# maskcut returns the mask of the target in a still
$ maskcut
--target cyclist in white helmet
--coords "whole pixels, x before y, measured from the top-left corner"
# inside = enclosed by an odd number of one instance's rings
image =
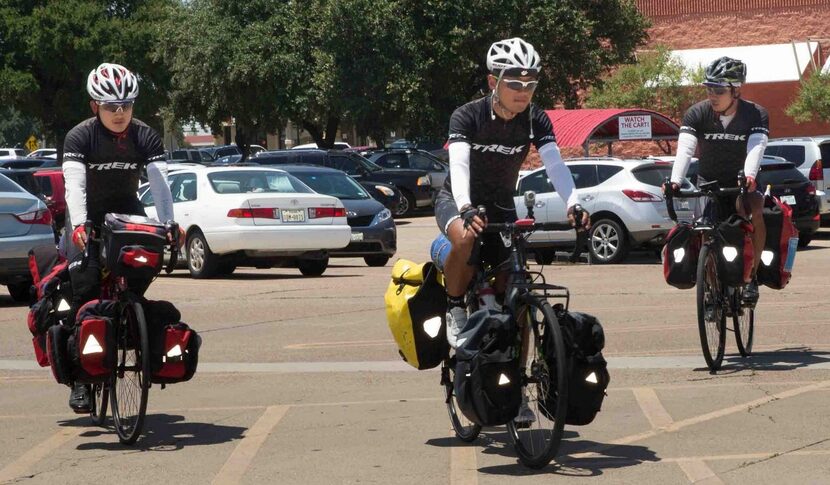
[[[70,262],[70,275],[73,293],[72,315],[86,302],[98,297],[100,290],[100,265],[97,258],[91,258],[85,270],[81,271],[78,259],[87,243],[84,228],[85,221],[89,220],[99,228],[106,213],[118,213],[145,216],[144,210],[136,195],[141,170],[145,167],[160,221],[166,222],[174,220],[172,198],[167,182],[167,166],[161,137],[155,130],[132,116],[133,105],[139,92],[138,80],[132,72],[118,64],[103,63],[88,74],[87,91],[91,98],[90,107],[95,116],[80,123],[68,132],[65,139],[62,166],[65,181],[67,208],[65,237],[70,237],[71,243],[62,238],[61,244]],[[75,384],[70,395],[69,406],[77,413],[89,412],[90,403],[87,385]]]
[[[532,104],[532,98],[539,81],[541,66],[540,57],[532,45],[519,38],[512,38],[492,43],[487,54],[489,95],[461,106],[452,115],[449,128],[449,148],[450,175],[436,197],[435,214],[439,229],[451,241],[451,249],[444,264],[445,284],[448,297],[447,336],[451,346],[455,347],[458,334],[467,322],[465,294],[476,268],[467,264],[473,248],[475,238],[489,222],[509,222],[517,219],[513,197],[520,168],[527,155],[531,143],[536,146],[546,170],[558,193],[566,202],[568,218],[574,224],[573,210],[577,202],[571,173],[563,161],[555,137],[551,121],[543,110]],[[483,234],[482,258],[494,265],[510,256],[497,234]],[[525,400],[517,420],[528,421],[534,419]],[[507,275],[502,273],[495,283],[496,293],[503,295]],[[477,206],[486,206],[486,218],[479,217]],[[589,215],[586,211],[580,224],[589,227]]]

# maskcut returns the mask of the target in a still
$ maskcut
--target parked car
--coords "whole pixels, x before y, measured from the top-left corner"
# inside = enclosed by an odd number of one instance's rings
[[[292,147],[292,149],[318,149],[318,145],[315,143],[309,143],[307,144],[303,144]],[[334,142],[334,149],[341,150],[351,148],[351,145],[345,142]]]
[[[20,158],[25,157],[26,153],[24,149],[18,148],[0,148],[0,160],[11,158]]]
[[[227,165],[239,162],[242,156],[241,154],[232,154],[221,157],[212,162],[216,165]]]
[[[410,215],[417,207],[426,207],[432,204],[431,190],[432,184],[428,172],[420,170],[404,169],[385,169],[369,161],[355,152],[336,150],[321,150],[308,149],[304,150],[281,150],[262,153],[253,160],[260,165],[308,164],[322,166],[342,170],[360,182],[377,182],[394,185],[400,192],[400,196],[396,216]]]
[[[821,219],[830,220],[830,191],[826,181],[830,179],[830,136],[824,137],[805,137],[777,138],[769,140],[764,154],[766,155],[782,157],[795,164],[799,171],[811,181],[819,193],[824,195],[821,205],[822,209]]]
[[[316,192],[338,198],[345,205],[348,223],[351,228],[351,242],[345,248],[329,251],[332,257],[347,257],[362,256],[368,266],[384,266],[396,252],[396,228],[391,211],[376,200],[358,183],[342,171],[323,167],[307,165],[280,165],[281,169],[298,178]]]
[[[579,203],[591,213],[592,226],[588,236],[588,248],[593,262],[599,264],[618,263],[623,261],[631,248],[639,246],[659,246],[674,223],[668,216],[660,186],[671,171],[671,164],[666,162],[643,160],[624,160],[616,158],[567,159],[566,163],[573,176]],[[515,202],[519,218],[527,214],[522,198],[525,191],[532,190],[536,192],[535,218],[541,222],[554,222],[566,220],[565,203],[556,192],[542,166],[518,180]],[[575,245],[575,231],[541,231],[533,234],[529,241],[536,254],[537,263],[547,264],[553,260],[556,247]],[[692,207],[689,201],[678,199],[676,207],[679,218],[688,220],[692,219]],[[691,189],[691,184],[687,181],[684,186]]]
[[[168,161],[186,161],[204,164],[211,164],[214,160],[213,156],[208,151],[201,149],[178,149],[167,152],[167,157]]]
[[[386,149],[374,149],[359,153],[370,161],[384,168],[393,169],[410,169],[423,170],[429,172],[431,178],[433,190],[436,191],[442,187],[449,173],[449,166],[440,159],[423,150],[407,148],[390,148]]]
[[[45,199],[42,189],[37,178],[34,175],[37,169],[22,169],[0,168],[0,173],[6,176],[31,194],[43,200]]]
[[[33,158],[52,158],[57,159],[57,148],[40,148],[42,149],[37,149],[29,153],[26,157]]]
[[[51,213],[43,201],[33,195],[4,175],[0,174],[0,284],[6,285],[13,300],[20,302],[28,301],[30,287],[32,282],[28,264],[28,253],[33,247],[55,243],[53,234]]]
[[[0,160],[0,168],[22,169],[59,167],[60,165],[56,158],[43,158],[21,157],[16,158],[9,158]]]
[[[756,179],[759,189],[764,190],[769,185],[771,193],[793,208],[793,220],[799,232],[799,247],[807,247],[820,227],[819,202],[815,187],[811,181],[793,164],[780,157],[766,157],[762,159],[760,170]]]
[[[208,153],[214,160],[227,155],[237,154],[241,154],[241,151],[237,145],[234,144],[230,145],[210,146],[200,149]]]
[[[65,186],[62,169],[57,168],[55,169],[47,169],[35,171],[33,175],[36,179],[41,192],[44,197],[44,201],[51,212],[55,227],[56,235],[59,235],[65,223],[66,206],[65,193]]]
[[[343,203],[336,198],[316,193],[298,179],[283,171],[265,167],[206,167],[172,172],[169,177],[177,221],[186,232],[185,250],[187,266],[194,279],[231,274],[239,266],[252,266],[262,268],[285,265],[296,265],[305,276],[320,276],[328,266],[328,250],[343,248],[348,245],[351,235]],[[156,217],[151,191],[146,185],[139,189],[140,199],[149,217]]]

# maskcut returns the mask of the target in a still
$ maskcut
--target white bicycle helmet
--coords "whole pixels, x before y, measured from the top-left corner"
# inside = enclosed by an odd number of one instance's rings
[[[89,94],[94,100],[104,102],[113,102],[132,101],[137,97],[139,90],[138,81],[135,75],[123,66],[117,64],[103,63],[89,73],[87,84],[87,90]]]
[[[486,63],[488,70],[492,73],[497,75],[506,70],[513,71],[519,75],[538,74],[540,67],[540,58],[533,46],[520,38],[519,37],[503,40],[493,43],[488,51]]]

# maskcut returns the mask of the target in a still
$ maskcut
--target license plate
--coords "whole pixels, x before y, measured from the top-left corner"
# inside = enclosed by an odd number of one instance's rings
[[[791,195],[785,195],[781,196],[781,201],[788,204],[788,205],[792,206],[796,205],[796,201],[795,196]]]
[[[281,210],[281,217],[283,222],[305,222],[305,209],[297,209],[295,210]]]
[[[358,242],[363,241],[364,237],[363,233],[359,232],[354,232],[352,233],[351,234],[351,241],[356,242]]]
[[[686,210],[690,210],[690,202],[687,200],[680,200],[675,202],[676,206],[677,209]]]

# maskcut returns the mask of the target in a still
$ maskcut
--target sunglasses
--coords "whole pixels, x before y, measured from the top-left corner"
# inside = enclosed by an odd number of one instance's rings
[[[730,88],[722,87],[707,87],[707,93],[710,94],[718,95],[719,96],[724,94],[728,92]]]
[[[96,103],[102,110],[113,113],[117,113],[120,109],[123,113],[124,112],[132,110],[134,104],[132,101],[128,102],[120,103],[112,103],[102,102],[96,101]]]
[[[538,84],[538,80],[525,81],[515,80],[503,80],[502,84],[506,85],[509,89],[516,91],[525,91],[537,89],[536,88]]]

